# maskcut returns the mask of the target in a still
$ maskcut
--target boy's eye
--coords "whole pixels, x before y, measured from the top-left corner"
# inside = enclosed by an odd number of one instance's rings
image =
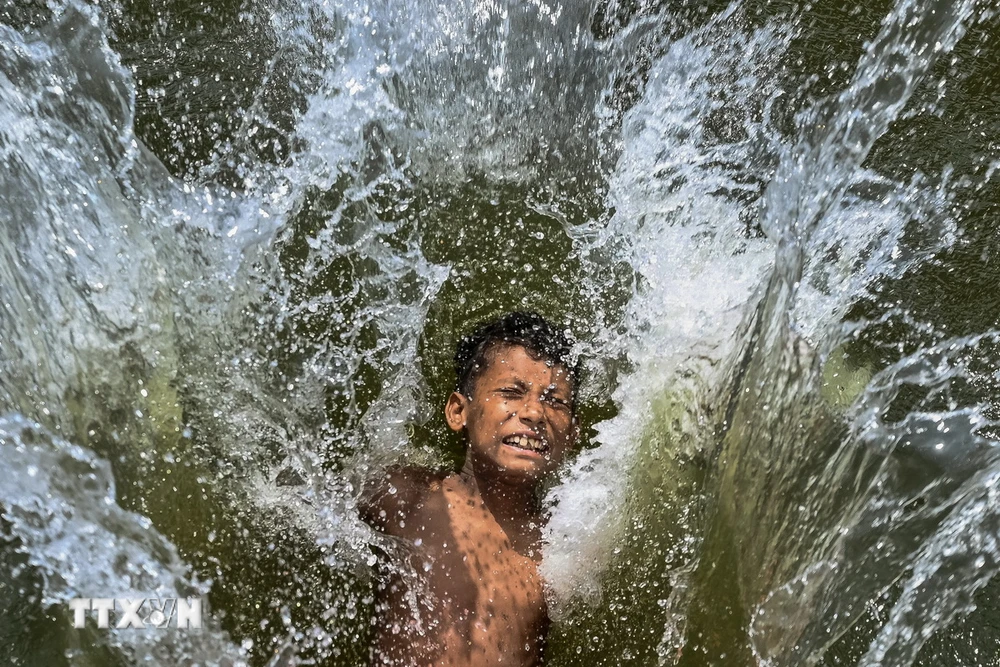
[[[569,405],[567,400],[553,396],[543,396],[543,400],[559,408],[568,408]]]

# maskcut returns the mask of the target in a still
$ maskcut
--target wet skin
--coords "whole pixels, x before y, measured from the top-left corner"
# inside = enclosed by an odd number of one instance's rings
[[[549,622],[538,569],[542,520],[537,500],[537,485],[556,469],[575,442],[577,429],[571,403],[573,388],[563,367],[533,359],[522,347],[502,346],[495,348],[470,397],[454,392],[444,406],[448,427],[465,433],[468,454],[462,471],[447,476],[416,469],[393,469],[385,478],[367,488],[361,502],[362,517],[374,527],[398,539],[402,558],[380,594],[375,665],[424,666],[539,665]],[[409,577],[398,574],[400,569],[413,571]]]

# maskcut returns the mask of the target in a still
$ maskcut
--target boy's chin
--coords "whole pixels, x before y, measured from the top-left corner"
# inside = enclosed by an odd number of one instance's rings
[[[550,474],[552,466],[549,461],[525,462],[518,461],[513,463],[500,462],[496,462],[496,470],[498,474],[511,483],[520,482],[527,484],[535,484]]]
[[[547,473],[547,469],[538,466],[532,467],[506,466],[499,468],[499,472],[503,475],[512,478],[522,478],[527,481],[536,481],[544,477]]]
[[[547,456],[531,456],[503,450],[507,446],[501,446],[501,450],[490,452],[484,456],[477,457],[481,463],[487,464],[474,466],[479,473],[495,477],[509,484],[520,484],[533,485],[538,483],[554,471],[555,466]]]

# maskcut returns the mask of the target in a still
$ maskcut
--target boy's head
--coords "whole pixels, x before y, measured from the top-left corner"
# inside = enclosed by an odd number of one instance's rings
[[[464,432],[468,448],[468,462],[479,475],[501,477],[510,482],[534,482],[557,466],[575,441],[577,433],[575,410],[578,376],[577,369],[571,358],[571,345],[568,337],[537,314],[515,312],[481,326],[459,342],[455,357],[457,384],[445,407],[446,418],[452,430]]]
[[[498,349],[513,346],[522,347],[531,358],[555,366],[561,366],[565,370],[567,379],[571,382],[574,400],[577,392],[578,372],[577,366],[571,358],[572,344],[566,334],[557,329],[540,315],[533,312],[511,312],[498,319],[481,324],[472,332],[459,341],[454,358],[456,377],[456,390],[467,397],[472,398],[476,381],[487,367]]]

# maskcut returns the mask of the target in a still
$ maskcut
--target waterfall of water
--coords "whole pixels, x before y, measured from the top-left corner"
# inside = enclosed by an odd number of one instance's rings
[[[971,610],[1000,598],[987,584],[997,569],[997,322],[991,263],[996,257],[993,121],[981,108],[992,97],[995,14],[985,3],[900,0],[893,7],[786,6],[749,1],[720,4],[509,2],[177,2],[176,7],[60,0],[41,7],[25,1],[0,11],[0,457],[9,475],[0,484],[0,592],[13,611],[0,615],[9,657],[24,663],[283,664],[296,658],[356,665],[368,658],[377,551],[394,548],[357,519],[357,483],[392,461],[448,466],[461,452],[438,423],[455,340],[474,322],[510,309],[535,309],[566,322],[580,341],[588,377],[581,414],[593,433],[550,491],[543,569],[554,621],[547,659],[553,664],[929,664],[997,643]],[[206,628],[194,633],[70,628],[65,603],[74,597],[193,596],[209,600]],[[995,645],[974,660],[996,661]]]

